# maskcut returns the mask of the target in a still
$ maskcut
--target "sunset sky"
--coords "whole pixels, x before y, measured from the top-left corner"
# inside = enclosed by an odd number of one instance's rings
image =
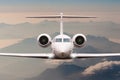
[[[65,14],[77,14],[83,16],[95,16],[100,17],[96,20],[101,21],[111,21],[115,22],[120,23],[120,18],[119,13],[120,15],[120,10],[119,6],[120,4],[120,0],[0,0],[0,23],[5,23],[14,24],[24,22],[30,22],[35,23],[33,22],[38,22],[41,20],[33,20],[27,19],[24,17],[29,16],[36,16],[48,14],[60,14],[58,13],[63,12]]]
[[[0,53],[27,53],[51,53],[51,51],[50,47],[46,48],[43,48],[39,46],[37,42],[37,38],[40,34],[44,33],[48,34],[52,37],[51,38],[58,34],[60,30],[59,19],[29,19],[25,17],[48,15],[58,15],[62,12],[66,15],[78,15],[82,17],[83,16],[91,16],[96,17],[98,18],[82,19],[64,19],[64,32],[72,37],[77,34],[83,34],[87,37],[87,41],[84,47],[79,49],[80,48],[75,48],[74,51],[75,53],[80,52],[84,53],[88,52],[93,53],[99,52],[97,53],[115,52],[120,53],[120,0],[0,0]],[[85,80],[120,80],[120,57],[112,57],[106,58],[108,57],[100,58],[86,58],[66,60],[49,60],[51,59],[45,60],[44,59],[24,58],[12,57],[0,56],[0,80],[47,80],[45,79],[54,80],[80,80],[78,79]]]
[[[35,23],[40,23],[38,22],[45,20],[43,19],[28,19],[25,17],[32,16],[49,15],[60,14],[58,13],[63,12],[65,14],[73,15],[90,16],[94,16],[99,18],[93,19],[92,20],[92,21],[96,21],[100,22],[107,21],[114,22],[119,24],[120,22],[120,10],[119,6],[120,4],[120,0],[0,0],[0,23],[15,24],[17,24],[26,22]],[[17,41],[19,41],[19,39],[14,40],[10,39],[11,40],[4,40],[0,41],[0,44],[3,45],[2,47],[6,46],[5,44],[8,43],[12,44],[13,43]],[[91,21],[91,19],[75,19],[75,21],[83,21],[88,22],[86,21]],[[111,39],[111,40],[116,42],[120,42],[120,40],[118,39]],[[6,42],[2,42],[5,41],[7,41]]]

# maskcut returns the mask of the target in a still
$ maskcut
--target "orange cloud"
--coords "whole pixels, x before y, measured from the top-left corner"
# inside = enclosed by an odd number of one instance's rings
[[[113,66],[114,65],[120,65],[120,61],[103,61],[105,62],[101,62],[95,65],[91,66],[84,70],[85,71],[81,73],[84,75],[91,75],[96,73],[96,71],[105,70]]]
[[[22,40],[20,39],[4,39],[0,40],[0,48],[4,48],[8,46],[12,45],[19,42],[20,41]]]

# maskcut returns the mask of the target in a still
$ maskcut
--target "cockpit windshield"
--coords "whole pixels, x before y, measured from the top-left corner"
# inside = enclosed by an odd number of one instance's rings
[[[62,42],[62,38],[56,38],[56,40],[54,41],[58,42]]]
[[[65,38],[64,37],[63,42],[70,42],[70,39],[69,38]]]
[[[70,42],[70,39],[68,38],[57,38],[56,37],[55,42]]]

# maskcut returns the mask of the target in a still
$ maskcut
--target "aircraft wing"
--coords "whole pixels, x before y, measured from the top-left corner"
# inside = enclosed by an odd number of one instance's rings
[[[30,54],[26,53],[0,53],[0,56],[7,56],[16,57],[20,57],[33,58],[37,58],[50,59],[54,58],[54,54],[52,53],[28,53]],[[94,58],[107,57],[111,57],[120,56],[120,53],[100,53],[102,54],[98,53],[100,54],[96,53],[93,54],[89,53],[73,53],[69,56],[72,56],[70,57],[74,59],[75,58]]]
[[[102,54],[98,53],[93,53],[95,54],[87,53],[74,53],[70,55],[72,56],[70,57],[75,58],[93,58],[106,57],[111,57],[120,56],[120,53],[100,53]]]
[[[17,57],[21,57],[34,58],[38,58],[49,59],[54,57],[54,54],[50,53],[28,53],[30,54],[26,53],[0,53],[0,56],[6,56]]]

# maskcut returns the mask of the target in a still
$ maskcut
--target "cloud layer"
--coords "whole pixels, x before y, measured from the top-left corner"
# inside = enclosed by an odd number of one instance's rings
[[[84,75],[90,75],[94,74],[99,71],[108,69],[115,65],[120,65],[120,61],[103,61],[105,62],[101,62],[95,65],[90,66],[81,73]]]

